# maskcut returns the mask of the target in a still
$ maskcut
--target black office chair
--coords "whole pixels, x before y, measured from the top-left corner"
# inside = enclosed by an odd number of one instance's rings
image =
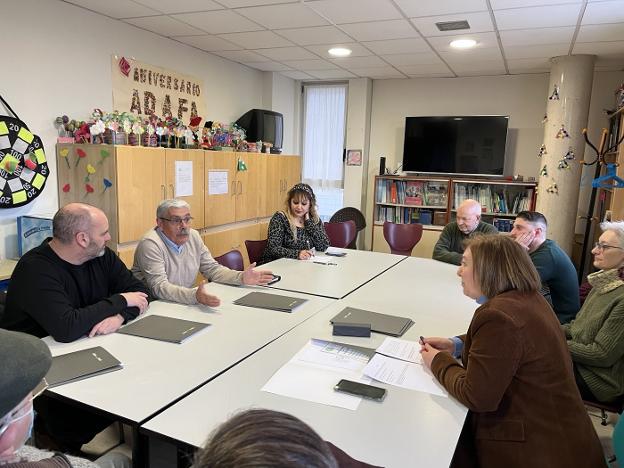
[[[356,249],[357,238],[357,234],[361,231],[366,227],[366,221],[364,216],[362,212],[356,208],[352,207],[346,207],[341,209],[334,213],[330,219],[331,223],[339,222],[343,222],[351,220],[355,222],[356,228],[356,235],[354,240],[346,247],[352,249]]]

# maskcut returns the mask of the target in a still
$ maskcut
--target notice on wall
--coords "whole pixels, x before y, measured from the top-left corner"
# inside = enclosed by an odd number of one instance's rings
[[[193,161],[175,161],[175,197],[193,196]]]
[[[211,195],[228,194],[228,170],[212,170],[208,172],[208,194]]]

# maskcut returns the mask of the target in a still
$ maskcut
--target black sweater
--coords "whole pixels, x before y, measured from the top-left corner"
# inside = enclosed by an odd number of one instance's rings
[[[81,265],[73,265],[63,260],[48,246],[49,238],[39,246],[25,254],[18,263],[12,275],[8,290],[5,314],[0,319],[0,327],[33,335],[39,337],[50,335],[59,342],[71,342],[89,333],[93,326],[106,318],[119,314],[127,321],[135,318],[139,312],[138,307],[128,307],[125,298],[119,293],[130,292],[149,292],[144,284],[135,278],[112,250],[106,248],[104,255],[88,261]]]

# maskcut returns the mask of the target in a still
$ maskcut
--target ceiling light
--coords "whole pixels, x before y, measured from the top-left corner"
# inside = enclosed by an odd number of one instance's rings
[[[477,42],[475,40],[471,39],[458,39],[458,40],[451,41],[450,46],[457,49],[468,49],[473,47],[476,46]]]
[[[328,53],[333,56],[338,57],[346,57],[350,55],[351,55],[352,51],[350,49],[339,47],[336,48],[328,49]]]

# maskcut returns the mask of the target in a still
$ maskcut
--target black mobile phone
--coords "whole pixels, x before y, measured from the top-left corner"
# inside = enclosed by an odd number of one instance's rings
[[[273,279],[268,282],[267,285],[270,285],[275,283],[281,280],[281,276],[277,275],[273,275]]]
[[[378,401],[382,401],[386,395],[386,389],[370,385],[343,379],[336,384],[333,390],[351,394]]]

